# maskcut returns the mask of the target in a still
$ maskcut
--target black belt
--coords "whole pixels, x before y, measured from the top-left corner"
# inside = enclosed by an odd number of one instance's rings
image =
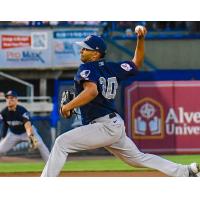
[[[111,119],[117,116],[115,112],[109,114],[109,118]],[[97,123],[96,122],[96,121],[92,121],[91,124]]]
[[[117,116],[115,112],[109,114],[109,118],[111,119]]]

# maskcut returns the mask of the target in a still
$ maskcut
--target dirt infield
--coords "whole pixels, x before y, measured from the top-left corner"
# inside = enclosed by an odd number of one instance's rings
[[[167,176],[159,172],[153,171],[151,172],[62,172],[60,176],[63,177],[165,177]],[[41,173],[30,172],[28,173],[22,172],[18,173],[20,172],[16,173],[0,173],[0,177],[39,177]]]
[[[3,162],[1,163],[6,162],[10,163],[14,162],[12,163],[16,162],[20,162],[18,163],[23,162],[34,162],[39,161],[42,159],[37,159],[33,158],[35,159],[23,157],[11,156],[2,156],[4,157],[0,157],[0,162]]]

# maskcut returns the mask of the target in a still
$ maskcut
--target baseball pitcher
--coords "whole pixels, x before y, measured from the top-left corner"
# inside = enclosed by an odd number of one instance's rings
[[[61,104],[60,112],[63,117],[67,118],[71,116],[75,108],[80,107],[81,114],[82,118],[83,126],[71,130],[61,135],[57,138],[41,176],[46,177],[58,176],[69,154],[75,152],[103,147],[120,159],[132,166],[142,166],[156,169],[170,176],[197,176],[199,170],[199,166],[196,162],[189,165],[183,165],[174,163],[152,154],[142,153],[130,139],[126,134],[123,120],[117,112],[115,105],[115,97],[117,93],[118,86],[122,80],[124,80],[132,76],[136,75],[143,62],[144,56],[144,50],[145,36],[147,32],[145,27],[140,26],[135,29],[137,36],[137,42],[134,56],[131,60],[115,63],[117,62],[108,62],[104,59],[107,47],[104,41],[101,37],[95,35],[91,35],[85,38],[85,40],[77,43],[81,48],[80,53],[81,61],[84,62],[80,66],[75,77],[75,81],[76,97],[72,99],[69,98],[69,93],[65,90]]]

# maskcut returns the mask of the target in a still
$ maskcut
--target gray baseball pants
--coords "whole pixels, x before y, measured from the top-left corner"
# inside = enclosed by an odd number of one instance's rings
[[[0,141],[0,156],[4,155],[10,150],[17,144],[24,141],[29,141],[29,139],[26,132],[20,135],[13,134],[9,129],[8,132],[5,138]],[[45,162],[47,162],[49,155],[49,151],[48,149],[42,140],[37,131],[35,127],[33,126],[32,126],[34,133],[34,134],[38,140],[38,148],[40,152],[41,156]]]
[[[88,125],[83,126],[76,128],[61,135],[57,138],[54,145],[44,169],[41,175],[43,177],[53,177],[58,176],[62,168],[65,163],[69,153],[73,153],[84,150],[94,149],[102,147],[106,148],[110,152],[122,160],[126,163],[132,166],[141,166],[150,168],[158,170],[166,174],[166,175],[180,177],[189,176],[188,166],[186,165],[177,164],[152,154],[144,153],[140,152],[134,143],[126,135],[125,129],[124,122],[121,117],[117,114],[118,115],[110,120],[109,115],[104,116],[94,120],[95,122]]]

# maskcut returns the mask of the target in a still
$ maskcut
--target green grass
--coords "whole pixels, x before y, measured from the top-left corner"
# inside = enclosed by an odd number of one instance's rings
[[[63,169],[63,171],[148,171],[152,169],[142,168],[135,168],[131,167],[119,160],[114,158],[109,158],[111,159],[99,160],[78,160],[68,161],[65,165]],[[9,163],[3,162],[5,163],[0,163],[0,171],[1,173],[12,172],[41,172],[44,167],[44,163],[43,162],[39,162],[21,163],[22,162],[14,163]],[[200,155],[179,155],[174,156],[170,155],[171,156],[162,156],[172,161],[182,164],[188,164],[195,161],[200,163]]]
[[[21,162],[15,163],[3,162],[5,163],[0,163],[0,173],[7,173],[12,172],[10,173],[19,172],[41,172],[42,168],[43,170],[44,165],[45,164],[41,162],[29,163],[25,163]]]

